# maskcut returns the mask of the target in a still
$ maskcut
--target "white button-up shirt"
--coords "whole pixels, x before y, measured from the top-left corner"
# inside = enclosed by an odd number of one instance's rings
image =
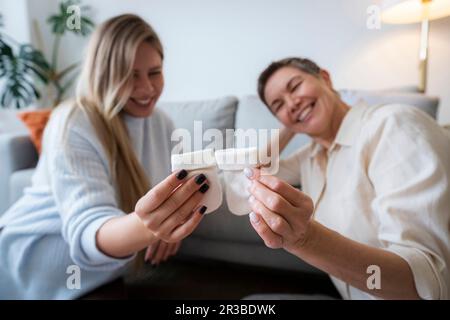
[[[281,161],[279,176],[293,184],[300,183],[304,192],[311,196],[315,204],[314,219],[326,226],[355,241],[393,252],[406,260],[412,271],[419,296],[425,299],[450,299],[450,186],[450,139],[431,117],[413,107],[401,105],[368,106],[361,104],[350,109],[344,119],[333,144],[328,150],[313,142],[299,150],[286,160]],[[373,296],[332,277],[334,284],[344,299],[371,299]]]

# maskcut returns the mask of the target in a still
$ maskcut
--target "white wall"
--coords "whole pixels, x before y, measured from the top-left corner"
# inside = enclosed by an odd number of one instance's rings
[[[30,42],[30,29],[28,9],[27,0],[17,0],[13,1],[7,0],[0,0],[0,11],[3,15],[4,31],[6,33],[14,36],[15,39],[20,42]]]
[[[418,85],[418,50],[420,29],[419,25],[397,26],[383,25],[381,30],[369,30],[366,26],[368,6],[380,2],[376,0],[223,0],[135,0],[131,1],[115,0],[83,0],[93,7],[96,21],[100,22],[112,16],[127,12],[137,13],[149,21],[159,33],[165,46],[167,59],[165,63],[166,87],[162,100],[206,99],[230,94],[239,95],[255,93],[256,81],[259,72],[272,60],[292,55],[310,57],[331,72],[336,88],[380,89],[401,86]],[[429,87],[428,93],[442,97],[439,122],[450,123],[450,40],[450,17],[432,22],[430,44]],[[29,0],[30,15],[44,23],[45,13],[53,11],[57,0]],[[80,48],[85,41],[74,38],[65,42],[62,65],[80,59]],[[46,39],[50,43],[50,37],[46,35]]]

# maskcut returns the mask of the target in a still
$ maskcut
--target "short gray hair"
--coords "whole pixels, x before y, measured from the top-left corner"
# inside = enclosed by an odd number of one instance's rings
[[[294,57],[290,57],[284,59],[273,62],[260,74],[258,81],[258,94],[261,100],[267,105],[264,95],[264,91],[268,80],[275,72],[282,68],[287,66],[291,66],[296,68],[306,73],[314,76],[319,77],[321,69],[315,62],[309,59],[305,58]]]

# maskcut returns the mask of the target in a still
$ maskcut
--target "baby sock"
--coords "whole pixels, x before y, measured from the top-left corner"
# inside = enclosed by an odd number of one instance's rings
[[[223,193],[217,170],[216,161],[213,150],[210,149],[203,150],[189,153],[179,154],[173,154],[171,157],[172,172],[183,169],[189,172],[187,178],[203,173],[207,177],[209,189],[205,194],[201,204],[207,206],[206,214],[214,211],[218,209],[222,203],[223,199],[222,193]]]
[[[247,167],[256,167],[259,165],[258,158],[258,151],[255,147],[253,148],[227,149],[215,151],[215,155],[218,168],[222,170],[224,178],[226,194],[226,199],[229,210],[236,215],[243,215],[248,214],[252,211],[248,202],[250,195],[248,189],[252,182],[243,174],[243,170]]]

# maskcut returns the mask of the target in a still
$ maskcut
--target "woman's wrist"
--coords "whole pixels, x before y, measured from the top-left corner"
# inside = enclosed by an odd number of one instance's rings
[[[157,239],[154,235],[143,223],[135,212],[119,217],[113,218],[104,223],[97,232],[96,238],[97,246],[102,252],[112,257],[119,258],[123,258],[131,255],[145,248],[154,243]]]
[[[322,226],[318,221],[311,220],[309,223],[304,235],[301,239],[299,239],[292,248],[287,249],[287,251],[296,256],[300,258],[305,255],[315,251],[314,247],[320,239],[320,235],[323,230]]]
[[[133,218],[137,220],[136,221],[137,226],[139,224],[142,226],[141,231],[142,229],[141,233],[143,237],[143,240],[146,244],[144,248],[151,245],[155,243],[158,239],[148,228],[146,228],[142,221],[139,217],[135,212],[131,213],[128,215]]]

